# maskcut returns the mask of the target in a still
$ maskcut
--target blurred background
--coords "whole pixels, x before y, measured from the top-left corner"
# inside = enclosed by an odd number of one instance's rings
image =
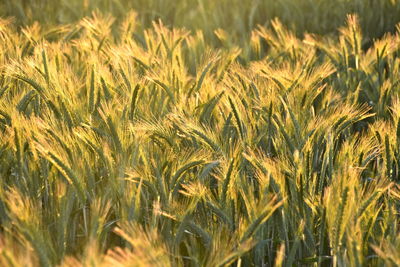
[[[307,32],[321,34],[335,34],[337,30],[344,22],[348,13],[358,13],[365,38],[370,40],[381,36],[386,32],[393,32],[400,19],[400,0],[131,0],[0,0],[0,17],[14,17],[17,25],[29,25],[36,21],[40,22],[49,27],[55,24],[65,24],[74,22],[85,16],[91,15],[94,10],[106,14],[111,13],[117,20],[123,18],[125,14],[133,9],[138,13],[137,19],[142,28],[146,28],[151,25],[151,21],[160,19],[168,26],[184,27],[191,30],[196,30],[200,29],[204,32],[205,38],[217,45],[218,40],[214,34],[215,30],[221,28],[229,34],[230,41],[240,44],[249,38],[251,32],[258,24],[267,26],[273,18],[277,17],[288,27],[299,35]]]

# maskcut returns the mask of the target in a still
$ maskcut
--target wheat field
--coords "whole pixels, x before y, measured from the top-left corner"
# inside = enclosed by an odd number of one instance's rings
[[[243,1],[243,9],[236,0],[219,21],[216,16],[219,6],[207,13],[201,4],[212,5],[210,1],[197,1],[193,23],[186,17],[179,19],[179,13],[190,9],[190,1],[181,1],[183,8],[157,15],[156,9],[162,9],[162,1],[147,1],[149,13],[139,8],[135,11],[116,5],[108,12],[107,5],[118,1],[98,1],[96,12],[87,7],[79,14],[65,12],[67,2],[59,3],[60,9],[40,18],[36,10],[52,6],[41,6],[39,1],[5,0],[0,21],[0,266],[314,266],[400,266],[400,28],[399,19],[400,1],[374,1],[386,17],[381,19],[360,1],[355,1],[357,9],[344,9],[349,1],[337,5],[343,20],[326,21],[307,25],[304,17],[281,16],[259,24],[263,9],[253,11],[253,21],[244,28],[226,21],[229,14],[248,19],[256,1]],[[283,15],[279,8],[313,2],[280,0],[273,11]],[[96,2],[74,0],[68,3],[87,5]],[[323,20],[326,13],[318,13],[327,1],[314,8]],[[303,21],[303,25],[296,29],[290,23]]]

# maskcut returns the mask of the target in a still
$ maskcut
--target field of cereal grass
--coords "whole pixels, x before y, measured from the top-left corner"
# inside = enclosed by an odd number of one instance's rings
[[[400,198],[400,23],[400,1],[337,1],[335,5],[325,0],[233,1],[134,1],[9,1],[1,2],[0,40],[0,266],[400,266],[399,202]]]

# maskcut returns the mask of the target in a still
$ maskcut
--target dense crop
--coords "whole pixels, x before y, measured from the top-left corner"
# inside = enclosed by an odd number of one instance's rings
[[[0,266],[7,266],[240,266],[291,266],[295,265],[348,266],[400,266],[399,202],[400,198],[400,29],[366,45],[357,16],[351,15],[336,35],[322,36],[307,34],[299,38],[275,19],[268,28],[261,26],[251,32],[244,50],[234,45],[227,30],[219,29],[214,33],[223,47],[217,48],[206,41],[202,31],[192,32],[179,28],[167,28],[159,20],[140,34],[136,13],[130,13],[117,24],[112,17],[95,13],[72,24],[47,28],[38,23],[18,29],[12,21],[0,19]]]

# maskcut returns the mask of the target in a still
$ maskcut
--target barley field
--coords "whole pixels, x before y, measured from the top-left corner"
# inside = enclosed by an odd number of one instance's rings
[[[400,0],[336,0],[219,0],[78,0],[62,1],[42,0],[1,0],[0,5],[0,266],[58,266],[63,267],[104,266],[233,266],[400,266]]]

